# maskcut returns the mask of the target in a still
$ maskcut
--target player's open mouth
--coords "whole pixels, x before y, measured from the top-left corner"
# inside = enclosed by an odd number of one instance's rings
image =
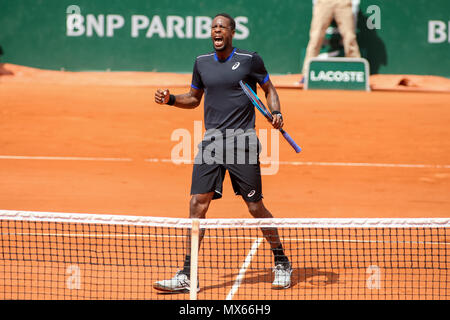
[[[215,47],[221,47],[223,44],[223,38],[221,37],[214,37],[213,40]]]

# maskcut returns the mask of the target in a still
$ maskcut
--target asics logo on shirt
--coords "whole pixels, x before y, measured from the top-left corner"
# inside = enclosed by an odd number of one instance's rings
[[[237,62],[232,66],[232,70],[235,70],[240,66],[240,62]]]

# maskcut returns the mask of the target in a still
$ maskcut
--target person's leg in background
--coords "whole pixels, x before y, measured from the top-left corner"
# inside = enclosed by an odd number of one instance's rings
[[[325,36],[326,31],[331,22],[333,18],[333,6],[334,1],[326,0],[317,0],[314,5],[309,37],[309,41],[307,47],[304,61],[302,70],[303,76],[306,76],[307,67],[310,59],[318,56],[321,47]]]
[[[354,15],[352,9],[352,4],[351,0],[333,0],[336,2],[335,13],[334,17],[343,40],[343,44],[346,57],[360,58],[360,52],[358,44],[356,39],[355,28]]]

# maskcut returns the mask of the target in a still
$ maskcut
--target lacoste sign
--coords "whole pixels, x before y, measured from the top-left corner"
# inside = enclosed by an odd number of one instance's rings
[[[323,59],[315,58],[310,61],[308,69],[305,79],[305,89],[331,89],[354,90],[370,90],[369,83],[369,66],[367,60],[360,58],[331,58]]]

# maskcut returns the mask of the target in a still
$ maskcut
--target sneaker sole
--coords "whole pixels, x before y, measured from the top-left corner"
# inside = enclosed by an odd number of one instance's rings
[[[172,288],[163,286],[157,283],[156,282],[153,286],[153,288],[159,291],[160,291],[168,293],[186,293],[190,292],[190,288]],[[199,292],[201,288],[197,288],[197,292]]]
[[[272,289],[274,290],[278,290],[289,289],[291,286],[291,284],[287,285],[288,286],[284,286],[274,285],[272,283]]]
[[[272,289],[275,290],[281,290],[288,289],[292,286],[291,285],[285,286],[284,287],[282,286],[276,286],[272,285]]]

